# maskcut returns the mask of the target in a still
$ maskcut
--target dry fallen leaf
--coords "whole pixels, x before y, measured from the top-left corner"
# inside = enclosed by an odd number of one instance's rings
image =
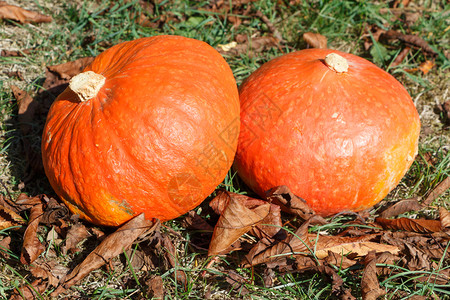
[[[383,265],[381,264],[388,265],[394,265],[395,263],[399,258],[391,253],[389,252],[384,252],[377,256],[376,263],[376,264]],[[383,266],[377,266],[377,274],[380,275],[386,275],[392,272],[392,271],[389,267]]]
[[[221,214],[228,204],[231,198],[233,198],[237,201],[242,204],[249,209],[253,209],[257,207],[262,205],[267,204],[267,201],[257,199],[243,195],[222,190],[217,192],[217,196],[210,202],[210,206],[217,214]],[[257,225],[252,228],[252,234],[260,238],[265,237],[271,237],[277,233],[280,229],[282,225],[280,208],[278,205],[270,204],[269,214]]]
[[[439,212],[440,216],[440,220],[442,229],[448,229],[450,226],[450,212],[446,209],[444,207],[440,207]]]
[[[343,279],[334,271],[334,269],[329,266],[323,265],[318,265],[320,266],[308,267],[294,272],[302,274],[305,273],[318,273],[323,275],[327,275],[331,279],[332,283],[332,293],[337,296],[344,297],[345,294],[345,299],[356,299],[350,293],[350,291],[345,288]]]
[[[390,66],[393,67],[394,67],[402,63],[403,61],[409,53],[411,49],[410,47],[405,47],[397,56]]]
[[[226,207],[223,211],[215,227],[208,252],[208,255],[224,254],[229,246],[230,246],[244,234],[251,230],[253,225],[254,226],[259,223],[265,218],[267,217],[270,211],[270,204],[266,203],[251,209],[247,207],[240,201],[233,197],[231,197]]]
[[[0,204],[0,230],[1,230],[14,226],[22,225],[25,224],[25,220],[19,215],[14,211]]]
[[[363,275],[361,280],[361,284],[362,296],[363,300],[375,300],[379,297],[386,294],[386,291],[380,288],[377,276],[377,269],[376,265],[377,261],[375,251],[370,251],[366,256],[364,262],[365,266]]]
[[[52,287],[58,286],[61,280],[65,277],[69,270],[70,269],[61,265],[57,264],[57,262],[53,260],[50,261],[38,262],[37,261],[30,266],[30,272],[34,278],[46,280],[48,282],[48,286],[54,286]]]
[[[62,249],[62,252],[65,254],[69,252],[75,252],[80,250],[76,248],[78,243],[79,243],[88,237],[89,237],[89,233],[84,225],[80,223],[73,225],[67,232],[65,245]]]
[[[23,57],[31,53],[31,49],[26,49],[22,50],[0,50],[0,57]]]
[[[450,176],[448,176],[433,189],[428,195],[423,202],[424,205],[429,205],[437,198],[442,194],[448,189],[450,188]]]
[[[43,224],[54,224],[59,222],[63,219],[67,219],[69,215],[69,211],[67,207],[64,205],[59,203],[56,199],[44,197],[44,198],[47,202],[41,222]]]
[[[149,279],[145,281],[145,285],[148,289],[148,293],[147,296],[151,299],[157,299],[161,300],[164,299],[164,287],[162,277],[157,275],[153,275]]]
[[[416,35],[407,35],[397,31],[393,30],[389,30],[385,32],[380,36],[380,39],[391,40],[399,40],[409,46],[419,48],[427,54],[433,57],[437,56],[437,53],[429,46],[427,42],[418,36]]]
[[[283,256],[295,254],[300,254],[307,255],[312,253],[314,244],[311,244],[308,235],[308,228],[312,218],[303,223],[295,232],[294,234],[290,234],[282,240],[278,240],[274,241],[274,239],[264,238],[254,245],[253,247],[245,257],[244,261],[241,263],[244,267],[248,267],[270,262],[280,256]]]
[[[361,37],[364,41],[364,47],[366,51],[370,49],[373,45],[373,41],[379,42],[380,35],[387,31],[381,28],[376,25],[370,25],[365,28],[365,32]]]
[[[69,80],[74,76],[78,74],[83,71],[85,67],[91,63],[94,59],[94,57],[85,57],[73,61],[57,65],[51,66],[46,67],[46,78],[43,84],[43,89],[53,94],[55,97],[61,93],[68,85]]]
[[[0,257],[7,259],[9,258],[9,252],[10,248],[11,238],[10,236],[4,236],[0,241]]]
[[[39,107],[39,103],[36,101],[26,92],[13,85],[11,89],[16,100],[18,104],[18,118],[20,125],[21,130],[23,135],[27,135],[30,131],[31,127],[30,123],[32,123],[35,114]]]
[[[20,23],[47,23],[52,21],[51,17],[32,11],[26,10],[14,5],[10,5],[3,1],[0,1],[0,19],[8,19],[16,21]]]
[[[350,253],[356,254],[359,256],[363,256],[367,255],[370,251],[381,252],[385,252],[385,251],[396,254],[400,251],[399,247],[368,241],[377,235],[368,236],[354,237],[321,236],[320,235],[315,248],[316,250],[315,255],[320,259],[327,257],[329,251],[338,254],[342,255],[346,255]],[[311,244],[317,236],[311,234],[309,236]]]
[[[186,215],[182,222],[183,227],[193,230],[199,230],[205,232],[213,232],[213,227],[209,224],[203,218],[198,215],[195,211],[191,210]]]
[[[146,220],[144,214],[140,214],[126,223],[104,239],[101,244],[94,249],[87,257],[68,274],[64,282],[59,285],[56,290],[51,293],[51,297],[55,297],[63,292],[81,280],[92,271],[99,268],[113,258],[117,256],[130,247],[135,240],[141,235],[145,233],[154,230],[158,227],[159,221]]]
[[[15,77],[22,81],[25,81],[25,79],[22,72],[18,71],[11,71],[9,72],[5,72],[8,77],[13,78]]]
[[[31,284],[26,284],[18,288],[14,289],[14,290],[9,300],[37,299],[42,298],[42,294],[46,289],[48,284],[40,279],[37,279],[30,283]]]
[[[24,234],[23,243],[20,260],[22,264],[30,264],[37,259],[40,254],[45,250],[44,246],[42,245],[37,236],[37,232],[39,223],[43,213],[42,203],[32,207],[30,213],[29,222]]]
[[[238,56],[242,54],[248,54],[251,58],[256,53],[260,53],[274,47],[278,46],[280,41],[279,39],[271,35],[264,36],[258,37],[253,37],[249,39],[245,36],[241,35],[237,35],[236,38],[237,44],[235,45],[230,43],[225,45],[221,45],[215,49],[220,53],[226,55]]]
[[[300,217],[304,220],[310,219],[309,218],[316,213],[308,206],[308,205],[304,200],[300,198],[293,194],[287,186],[278,186],[268,191],[266,197],[267,201],[280,205],[282,210],[292,214],[298,215]]]
[[[324,36],[318,33],[307,32],[303,34],[303,38],[308,45],[309,47],[314,48],[326,49],[327,47],[327,38]]]
[[[245,295],[249,294],[249,290],[246,288],[245,284],[249,281],[243,277],[236,272],[232,270],[231,270],[224,273],[227,275],[225,279],[230,285],[233,290],[238,290],[240,295]]]
[[[350,259],[346,256],[342,254],[335,253],[331,251],[328,251],[328,255],[324,258],[324,261],[328,264],[333,265],[339,268],[340,269],[346,269],[350,267],[356,265],[357,261]]]
[[[381,225],[385,229],[399,230],[403,230],[415,232],[420,233],[427,233],[438,232],[442,230],[441,226],[441,222],[436,220],[416,219],[407,218],[391,219],[380,218],[376,218],[375,222]]]
[[[409,211],[418,211],[422,209],[423,208],[422,206],[419,202],[420,197],[413,197],[415,198],[405,199],[401,200],[395,203],[394,203],[386,209],[384,210],[380,213],[380,217],[385,218],[393,217]]]

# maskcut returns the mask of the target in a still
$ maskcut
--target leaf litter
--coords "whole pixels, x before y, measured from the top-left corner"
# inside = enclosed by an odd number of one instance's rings
[[[52,22],[52,17],[44,15],[37,12],[24,9],[15,5],[11,5],[3,1],[0,1],[0,19],[5,19],[12,20],[18,22],[22,24],[27,23],[47,23]]]
[[[370,223],[368,214],[354,215],[362,220],[351,220],[342,224],[345,229],[332,233],[313,230],[330,222],[314,214],[304,200],[291,193],[288,187],[282,186],[269,191],[264,200],[226,192],[219,192],[217,198],[211,201],[211,207],[219,217],[217,222],[205,221],[205,215],[200,216],[191,210],[182,223],[185,228],[199,231],[202,243],[193,247],[206,252],[209,248],[209,255],[233,256],[244,253],[246,258],[240,262],[242,267],[255,267],[264,265],[264,284],[270,286],[274,284],[274,270],[284,273],[318,273],[329,279],[333,293],[343,299],[354,299],[349,289],[335,270],[353,267],[364,271],[361,283],[364,299],[374,299],[385,291],[380,288],[377,276],[385,276],[397,272],[390,266],[397,265],[410,270],[435,271],[432,280],[444,282],[449,279],[448,269],[441,270],[435,261],[441,259],[449,239],[449,212],[441,207],[439,220],[412,219],[408,218],[388,219],[409,211],[424,209],[449,187],[448,177],[432,191],[421,204],[418,199],[407,199],[393,204],[382,212],[376,223]],[[169,235],[160,232],[158,222],[148,221],[140,215],[110,235],[95,227],[87,227],[70,216],[66,207],[55,200],[42,195],[35,197],[20,195],[14,203],[7,199],[0,202],[0,224],[17,227],[25,232],[21,258],[24,263],[34,262],[30,268],[33,281],[21,287],[12,295],[12,299],[21,299],[20,293],[29,298],[52,287],[56,288],[52,295],[63,293],[70,286],[77,283],[95,269],[108,263],[121,254],[132,260],[131,265],[140,270],[168,270],[178,265],[176,249]],[[231,2],[234,15],[222,14],[238,27],[249,18],[258,18],[267,25],[269,33],[265,35],[258,34],[251,36],[237,34],[233,43],[218,46],[219,52],[228,55],[239,55],[243,53],[254,55],[273,47],[278,47],[283,41],[275,25],[259,11],[254,11],[250,1],[216,1],[207,9],[218,12],[228,11]],[[55,96],[66,87],[69,79],[83,70],[94,59],[89,57],[47,68],[42,93],[46,102],[36,105],[33,99],[23,91],[15,90],[25,134],[29,129],[26,125],[49,107]],[[37,238],[41,227],[50,227],[49,235],[65,241],[61,244],[63,253],[76,253],[81,250],[77,247],[88,239],[96,239],[101,244],[71,270],[39,255],[55,239],[50,237],[41,243]],[[434,53],[424,40],[417,36],[388,31],[373,26],[369,29],[374,40],[386,42],[399,41],[406,46],[395,63],[400,64],[407,56],[412,48],[420,49],[427,55],[434,57]],[[151,17],[154,13],[150,5],[144,15],[138,16],[136,20],[144,26],[157,27],[174,20],[168,13],[157,19]],[[146,275],[141,279],[148,287],[148,296],[164,297],[164,290],[161,276]],[[228,283],[246,293],[245,284],[254,282],[232,270],[224,271]],[[326,38],[318,34],[305,33],[303,37],[310,47],[326,47]],[[0,240],[1,255],[7,256],[11,241],[9,236]],[[182,286],[186,285],[186,273],[178,270],[173,276]],[[418,69],[425,73],[433,67],[432,60],[423,63]],[[28,54],[30,49],[14,53],[2,50],[2,56]],[[24,212],[29,212],[28,224],[23,220]],[[365,36],[365,46],[369,48],[373,45]]]

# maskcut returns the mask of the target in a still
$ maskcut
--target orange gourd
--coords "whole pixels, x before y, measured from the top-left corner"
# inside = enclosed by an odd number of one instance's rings
[[[239,88],[241,104],[241,132],[234,166],[241,178],[257,193],[262,196],[267,190],[280,185],[287,185],[297,195],[303,198],[319,214],[325,216],[344,211],[358,211],[371,207],[385,197],[399,182],[411,165],[417,153],[420,124],[418,113],[407,91],[394,77],[366,60],[354,55],[327,49],[308,49],[281,56],[265,64],[248,77]]]
[[[231,69],[219,53],[206,43],[197,40],[176,36],[157,36],[121,43],[101,53],[83,72],[72,79],[69,86],[54,102],[48,114],[42,141],[42,156],[46,174],[54,190],[73,212],[94,224],[116,226],[143,212],[146,218],[159,218],[162,222],[178,217],[201,203],[224,178],[232,163],[235,153],[239,131],[239,104],[238,91]]]

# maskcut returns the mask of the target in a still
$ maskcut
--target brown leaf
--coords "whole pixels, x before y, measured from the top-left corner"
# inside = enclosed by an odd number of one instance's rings
[[[327,38],[319,33],[318,33],[307,32],[303,34],[303,38],[309,47],[314,48],[326,49],[327,47]]]
[[[347,297],[352,297],[350,298],[345,298],[348,299],[357,299],[352,296],[351,296],[350,292],[346,290],[344,286],[344,282],[340,276],[329,266],[323,265],[319,265],[321,266],[308,267],[294,272],[302,274],[307,273],[318,273],[323,275],[327,275],[331,279],[332,283],[332,293],[338,296],[347,295]]]
[[[335,253],[331,251],[329,251],[327,256],[323,260],[328,264],[333,265],[339,268],[340,269],[345,269],[355,265],[357,261],[350,259],[346,256],[342,254]]]
[[[7,209],[16,212],[14,213],[18,213],[23,210],[13,201],[11,195],[8,195],[8,197],[4,197],[6,196],[0,194],[0,205],[3,207],[7,208]]]
[[[105,236],[105,233],[101,230],[95,227],[91,228],[91,231],[95,236],[98,240],[103,240]]]
[[[81,280],[92,271],[99,268],[131,246],[134,241],[142,234],[155,230],[158,226],[159,220],[153,221],[145,219],[144,214],[140,214],[123,225],[113,233],[106,237],[99,246],[98,246],[66,277],[65,282],[58,286],[56,290],[50,294],[55,297],[69,288]]]
[[[291,234],[282,240],[274,241],[272,239],[266,238],[261,239],[249,252],[245,257],[245,260],[241,263],[244,267],[248,267],[270,262],[280,256],[286,255],[299,254],[307,255],[311,253],[313,246],[308,238],[308,228],[311,220],[306,220],[296,231],[293,235]]]
[[[4,236],[0,241],[0,257],[9,258],[9,254],[8,252],[10,249],[11,237],[9,236]]]
[[[74,76],[82,72],[86,66],[90,64],[94,59],[94,57],[85,57],[73,61],[57,65],[51,66],[46,67],[46,78],[43,84],[44,90],[49,91],[56,96],[60,94],[68,85],[69,80]]]
[[[383,229],[402,230],[410,231],[420,233],[428,233],[437,232],[441,231],[441,222],[434,220],[419,219],[403,218],[395,219],[375,218],[375,222],[381,225]]]
[[[37,279],[42,279],[48,281],[48,285],[55,287],[59,284],[61,280],[65,277],[69,270],[68,268],[58,264],[53,260],[52,261],[36,263],[36,262],[31,265],[29,269],[31,274]]]
[[[307,205],[307,204],[304,200],[300,198],[293,194],[287,186],[280,186],[272,189],[267,192],[266,200],[280,205],[283,210],[289,213],[297,215],[304,220],[310,219],[309,218],[316,213]]]
[[[193,230],[198,230],[208,232],[212,232],[214,228],[209,224],[193,210],[192,210],[188,212],[188,213],[182,221],[183,228],[184,227]]]
[[[42,224],[54,224],[58,222],[62,219],[67,219],[69,215],[69,211],[67,207],[64,205],[59,203],[56,199],[52,198],[48,199],[47,197],[44,197],[48,202],[44,211],[44,213],[43,217],[41,221]]]
[[[157,275],[155,275],[146,280],[145,285],[148,289],[148,295],[149,299],[160,299],[160,300],[164,299],[164,287],[162,277]]]
[[[444,229],[446,229],[450,227],[450,212],[446,209],[444,207],[440,207],[439,211],[440,217],[441,227]]]
[[[215,227],[208,252],[208,255],[224,254],[229,246],[233,244],[237,240],[244,234],[251,230],[252,226],[256,225],[266,218],[270,211],[270,204],[268,203],[263,204],[252,209],[247,208],[242,202],[233,197],[231,197],[226,207],[223,211]]]
[[[364,41],[364,47],[366,51],[370,49],[373,45],[373,41],[377,41],[378,42],[380,37],[380,35],[387,31],[381,28],[376,25],[370,25],[365,28],[364,33],[361,37]]]
[[[248,196],[220,190],[215,198],[210,202],[210,206],[217,214],[221,214],[228,204],[231,198],[233,198],[237,201],[242,204],[249,209],[253,209],[257,207],[268,203],[263,200],[253,198]],[[265,237],[271,237],[277,233],[280,229],[282,225],[280,207],[271,203],[269,213],[258,225],[252,227],[252,234],[260,238]]]
[[[278,233],[281,229],[282,225],[281,214],[281,210],[279,206],[274,204],[270,204],[269,214],[257,225],[252,228],[252,233],[259,238],[268,237],[272,237]]]
[[[421,198],[417,197],[413,197],[415,198],[405,199],[401,200],[395,203],[394,203],[386,209],[384,210],[380,213],[380,217],[385,218],[393,217],[404,213],[410,211],[417,211],[422,209],[423,208],[421,204],[417,201]]]
[[[376,264],[394,265],[396,260],[400,259],[399,258],[393,254],[389,252],[384,252],[377,256]],[[380,275],[387,275],[392,272],[389,267],[383,266],[377,266],[377,274]]]
[[[23,57],[31,53],[31,49],[25,49],[23,50],[1,50],[0,53],[0,57]]]
[[[32,207],[30,213],[29,222],[24,234],[24,240],[21,252],[20,260],[22,264],[30,264],[37,259],[40,254],[45,250],[44,246],[42,245],[37,236],[38,226],[42,217],[43,213],[42,207],[42,203]]]
[[[364,262],[365,266],[363,275],[361,281],[362,298],[365,300],[376,300],[377,298],[386,294],[386,291],[380,288],[377,276],[377,270],[376,265],[377,261],[375,251],[371,251],[366,255]]]
[[[25,136],[30,132],[31,128],[31,123],[33,122],[35,113],[39,108],[39,103],[36,101],[26,92],[13,85],[11,89],[16,100],[18,104],[18,118],[22,134]]]
[[[423,205],[429,205],[442,194],[448,189],[450,188],[450,176],[448,177],[447,177],[434,188],[428,195],[423,202]]]
[[[427,42],[418,36],[416,35],[407,35],[397,31],[391,30],[389,30],[385,32],[380,36],[380,39],[393,40],[399,40],[403,42],[409,46],[419,48],[423,50],[426,53],[432,56],[433,57],[437,56],[437,53],[429,46]]]
[[[161,241],[161,245],[164,250],[164,257],[167,262],[168,262],[169,268],[174,268],[180,265],[178,261],[178,257],[176,249],[172,242],[171,238],[167,235],[163,235]],[[182,270],[178,270],[178,269],[174,272],[175,280],[184,288],[186,288],[187,284],[187,278],[186,273]]]
[[[338,254],[342,255],[346,255],[350,253],[356,254],[359,256],[363,256],[367,255],[371,251],[379,252],[383,252],[387,251],[396,254],[400,251],[399,247],[368,241],[378,235],[374,235],[355,237],[320,236],[315,247],[316,250],[315,255],[320,259],[327,257],[329,251]],[[310,234],[309,236],[311,244],[316,239],[315,235]]]
[[[42,298],[42,294],[47,288],[48,284],[39,279],[34,281],[30,283],[32,284],[25,284],[18,288],[14,290],[9,300],[37,299],[38,299]]]
[[[13,78],[15,77],[22,81],[26,80],[25,79],[22,72],[18,71],[13,71],[9,72],[6,72],[7,76]]]
[[[47,23],[52,21],[51,17],[32,11],[26,10],[14,5],[10,5],[3,1],[0,1],[0,19],[8,19],[16,21],[20,23]]]
[[[21,211],[29,209],[37,205],[41,205],[42,207],[42,201],[40,196],[30,197],[23,193],[22,193],[16,198],[15,203],[16,205],[20,207],[19,211]]]
[[[391,67],[393,67],[397,66],[403,62],[403,61],[409,53],[411,49],[410,47],[405,47],[397,56],[393,62],[392,61]]]
[[[276,273],[270,268],[265,268],[264,271],[263,276],[263,280],[264,286],[265,288],[269,288],[273,287]]]
[[[13,210],[7,208],[0,204],[0,230],[1,230],[14,226],[22,225],[25,224],[25,220]]]
[[[68,219],[69,215],[69,209],[63,204],[61,204],[53,198],[50,198],[44,211],[44,215],[42,217],[41,223],[44,224],[54,224],[60,222],[61,220],[65,220]]]
[[[62,249],[63,253],[65,254],[68,252],[75,252],[80,250],[76,248],[78,244],[79,243],[85,239],[90,235],[84,225],[80,223],[73,225],[68,231],[66,237],[66,241],[65,245]]]
[[[269,49],[275,47],[279,45],[280,40],[273,36],[269,35],[265,36],[259,37],[254,37],[249,40],[246,37],[244,42],[240,43],[232,43],[224,45],[219,45],[216,49],[218,52],[225,55],[238,56],[245,53],[250,57],[254,56],[256,53],[260,53]]]
[[[232,289],[238,290],[240,295],[245,295],[249,293],[249,291],[246,287],[245,285],[247,281],[244,277],[232,270],[225,272],[226,276],[227,275],[225,279],[231,285]]]
[[[441,105],[442,107],[442,111],[444,112],[448,122],[449,120],[450,122],[450,100],[447,101],[446,101]]]

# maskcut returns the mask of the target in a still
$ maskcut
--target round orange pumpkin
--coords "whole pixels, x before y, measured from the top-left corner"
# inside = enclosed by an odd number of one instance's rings
[[[145,213],[146,218],[159,218],[162,222],[178,217],[201,203],[224,178],[232,163],[236,150],[239,131],[239,102],[237,86],[231,70],[220,54],[208,44],[197,40],[176,36],[157,36],[121,43],[103,52],[80,74],[71,79],[70,85],[54,102],[48,114],[42,141],[42,155],[46,174],[55,191],[74,213],[95,224],[113,226],[122,224],[137,214]]]
[[[371,207],[385,197],[399,182],[411,165],[417,153],[420,124],[418,113],[407,91],[394,77],[368,61],[354,55],[327,49],[308,49],[281,56],[265,64],[248,77],[239,88],[241,104],[241,131],[234,165],[240,177],[257,193],[263,197],[267,190],[280,185],[288,185],[296,195],[302,197],[319,214],[325,216],[344,211],[358,211]]]

